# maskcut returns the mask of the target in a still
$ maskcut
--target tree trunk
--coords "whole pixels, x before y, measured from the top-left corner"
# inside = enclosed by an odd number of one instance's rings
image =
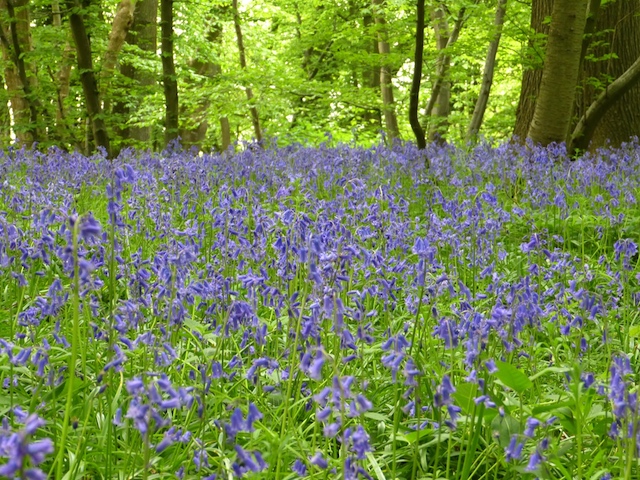
[[[588,147],[593,134],[604,117],[609,110],[620,103],[619,101],[624,95],[635,87],[640,84],[640,56],[635,63],[604,90],[596,99],[580,119],[572,135],[572,142],[568,150],[579,149],[584,150]]]
[[[233,12],[234,26],[236,34],[237,43],[239,54],[240,67],[245,70],[247,66],[246,62],[245,49],[243,39],[238,8],[238,4],[237,0],[233,0],[232,4]],[[246,96],[250,106],[250,113],[256,141],[261,143],[262,139],[262,134],[258,112],[257,108],[253,104],[252,106],[254,95],[251,87],[246,87],[245,92],[246,92]]]
[[[190,112],[183,112],[183,118],[188,117],[190,125],[184,126],[181,130],[182,141],[185,146],[201,148],[206,136],[209,125],[207,115],[209,108],[209,103],[208,98],[204,97],[197,102]],[[199,75],[208,79],[212,82],[221,74],[222,70],[221,65],[215,62],[207,60],[203,61],[194,59],[189,62],[190,67]],[[227,117],[220,117],[221,140],[221,144],[216,143],[216,148],[223,152],[229,148],[231,142],[229,121]],[[222,24],[213,20],[206,36],[206,41],[214,45],[220,45],[222,40],[223,28]],[[189,87],[207,91],[207,86],[202,82],[199,84],[193,82]],[[219,18],[223,12],[214,9],[213,16]]]
[[[3,79],[0,75],[0,148],[5,149],[8,147],[11,142],[11,120],[8,102],[9,101],[9,97],[6,91],[5,84]]]
[[[385,121],[386,132],[390,141],[400,137],[395,108],[391,72],[387,57],[390,53],[390,49],[385,19],[383,15],[384,0],[372,0],[377,28],[379,54],[382,58],[382,63],[380,69],[380,84],[383,107],[383,113]]]
[[[425,0],[417,0],[416,17],[416,34],[415,43],[414,70],[410,95],[409,118],[411,127],[416,138],[416,143],[419,149],[426,149],[425,133],[420,124],[418,116],[419,94],[422,76],[424,41],[425,19]]]
[[[603,93],[607,94],[612,85],[611,82],[625,73],[640,58],[640,3],[636,0],[618,0],[614,2],[609,2],[599,10],[595,23],[594,45],[588,53],[598,59],[610,57],[606,60],[592,61],[587,57],[583,64],[583,72],[581,81],[582,93],[576,105],[576,116],[579,118],[584,116],[592,103]],[[591,148],[608,144],[615,146],[640,133],[640,85],[636,84],[611,106],[593,128],[593,132],[586,130],[584,139],[576,139],[575,148],[587,149],[591,140]]]
[[[63,48],[61,44],[55,44],[55,48],[62,48],[63,53],[61,57],[60,66],[57,73],[50,72],[51,79],[56,87],[56,130],[58,139],[63,142],[67,142],[78,147],[78,142],[70,130],[66,120],[66,113],[65,102],[69,95],[73,50],[72,46],[67,41]],[[53,26],[62,32],[62,20],[59,0],[53,0],[51,5]]]
[[[528,136],[535,142],[545,146],[553,142],[562,142],[566,140],[569,132],[577,82],[579,75],[579,69],[582,40],[586,22],[586,0],[555,0],[552,13],[552,17],[540,90]]]
[[[178,137],[179,132],[178,128],[179,112],[177,78],[174,62],[173,35],[173,0],[161,0],[161,47],[164,95],[165,97],[165,143],[168,144]]]
[[[452,30],[450,31],[444,15],[444,6],[440,5],[438,9],[432,11],[432,16],[435,20],[434,27],[439,52],[436,64],[435,80],[433,81],[431,93],[426,109],[427,118],[429,125],[429,141],[443,142],[442,132],[447,129],[447,120],[451,110],[450,103],[450,83],[448,79],[448,73],[451,59],[449,50],[457,40],[464,23],[465,7],[460,9]]]
[[[366,68],[364,72],[364,85],[376,92],[380,91],[380,65],[373,65]],[[364,122],[369,126],[373,126],[379,131],[382,127],[382,111],[378,108],[374,108],[366,111],[363,116]],[[372,58],[378,58],[379,53],[377,37],[375,33],[367,49]],[[373,16],[368,14],[363,17],[363,24],[366,34],[369,35],[372,30],[372,26],[375,24]]]
[[[157,49],[157,26],[158,0],[136,0],[133,23],[126,37],[126,42],[131,45],[135,45],[150,56],[154,56]],[[156,84],[156,78],[154,74],[143,69],[136,68],[128,63],[120,66],[120,72],[134,83],[138,83],[144,96],[152,89]],[[118,129],[121,140],[124,145],[132,144],[131,140],[136,141],[138,146],[150,146],[151,126],[127,126]],[[129,105],[134,103],[134,109],[142,99],[134,98],[124,102],[117,102],[114,106],[114,113],[118,113],[124,119],[129,119]]]
[[[4,56],[13,65],[8,65],[5,69],[7,87],[11,95],[11,108],[14,114],[14,129],[19,142],[29,147],[35,142],[39,140],[37,100],[33,94],[30,81],[30,76],[23,56],[31,50],[30,18],[28,7],[28,0],[1,0],[0,5],[8,14],[7,24],[3,25],[0,32]]]
[[[474,110],[467,134],[467,140],[474,140],[477,136],[479,132],[487,106],[493,79],[496,62],[496,58],[501,36],[507,4],[507,0],[499,0],[494,21],[494,35],[489,45],[485,62],[481,88]]]
[[[553,0],[532,0],[531,29],[533,33],[529,46],[522,82],[519,101],[516,111],[516,121],[513,135],[523,142],[526,138],[534,114],[536,99],[539,92],[542,76],[544,61],[544,47],[549,30],[549,23],[544,21],[551,15]]]
[[[102,114],[101,103],[97,84],[93,69],[91,46],[85,27],[84,20],[80,13],[81,9],[77,3],[71,1],[67,4],[70,11],[69,18],[73,37],[76,47],[78,68],[80,75],[89,120],[91,124],[91,129],[96,145],[105,149],[109,158],[111,154],[109,138],[108,134]]]
[[[128,32],[133,23],[134,13],[134,7],[130,0],[121,0],[120,5],[119,3],[109,36],[107,49],[104,54],[104,58],[101,71],[101,83],[103,84],[102,93],[105,94],[109,80],[113,74],[116,63],[117,57],[125,41]]]

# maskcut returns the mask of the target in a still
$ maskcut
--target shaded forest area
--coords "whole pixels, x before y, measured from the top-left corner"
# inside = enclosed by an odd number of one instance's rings
[[[123,0],[119,3],[94,0],[1,0],[0,37],[2,52],[0,103],[0,143],[4,149],[13,142],[43,148],[53,146],[90,153],[100,146],[111,156],[128,147],[160,150],[178,137],[184,146],[207,150],[225,150],[238,141],[277,139],[277,143],[320,143],[330,134],[333,140],[369,144],[397,139],[415,141],[422,149],[427,142],[474,142],[479,136],[494,140],[530,138],[538,144],[567,141],[570,150],[622,143],[640,132],[640,8],[639,0],[535,0],[520,2],[501,0],[412,1],[350,0],[333,2],[288,0],[233,1],[209,0]]]

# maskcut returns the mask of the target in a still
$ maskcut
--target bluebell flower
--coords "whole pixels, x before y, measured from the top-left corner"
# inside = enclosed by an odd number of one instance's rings
[[[316,452],[309,460],[310,463],[322,469],[324,469],[328,468],[328,463],[321,452]]]
[[[530,438],[533,438],[535,433],[536,428],[542,423],[537,419],[533,417],[531,417],[527,419],[526,423],[526,427],[524,433],[524,435]]]
[[[308,475],[308,471],[306,465],[300,459],[296,459],[292,466],[292,471],[300,477],[305,477]]]
[[[524,445],[524,442],[518,442],[517,435],[513,434],[510,439],[510,443],[505,449],[505,457],[507,461],[519,460],[521,458]]]

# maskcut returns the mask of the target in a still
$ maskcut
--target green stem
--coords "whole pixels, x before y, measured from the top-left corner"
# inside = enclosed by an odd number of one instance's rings
[[[63,479],[65,447],[73,404],[73,390],[75,375],[75,368],[79,339],[79,270],[78,247],[78,235],[80,218],[77,218],[72,230],[73,258],[74,264],[73,285],[72,308],[73,322],[72,326],[73,330],[71,345],[71,353],[68,364],[68,372],[66,398],[65,410],[60,439],[58,443],[58,452],[56,458],[56,478]]]

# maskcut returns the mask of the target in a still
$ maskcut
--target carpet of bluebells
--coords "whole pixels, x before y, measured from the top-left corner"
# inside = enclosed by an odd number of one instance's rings
[[[364,149],[348,146],[309,148],[297,146],[264,150],[250,146],[236,155],[204,155],[173,148],[160,154],[125,152],[115,161],[58,152],[9,151],[0,155],[0,477],[28,479],[228,479],[232,478],[395,479],[630,479],[639,477],[640,409],[638,402],[640,282],[637,241],[640,234],[640,147],[633,142],[617,150],[603,150],[571,162],[560,147],[541,149],[517,145],[464,149],[431,146],[424,154],[410,145]]]

